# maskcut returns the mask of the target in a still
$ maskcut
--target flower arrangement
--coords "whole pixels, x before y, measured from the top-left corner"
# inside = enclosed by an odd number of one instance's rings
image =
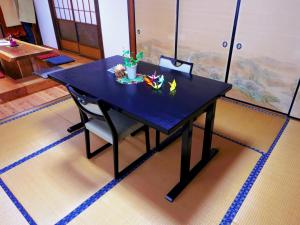
[[[136,78],[137,63],[144,57],[143,52],[140,52],[136,54],[135,58],[131,56],[130,51],[128,50],[124,51],[123,50],[124,64],[125,68],[126,66],[127,77],[132,80]]]
[[[130,52],[129,50],[125,50],[124,52],[123,50],[123,55],[122,55],[124,58],[124,66],[128,68],[128,67],[132,67],[136,66],[138,62],[144,58],[144,56],[143,52],[141,52],[137,53],[135,58],[131,56]]]

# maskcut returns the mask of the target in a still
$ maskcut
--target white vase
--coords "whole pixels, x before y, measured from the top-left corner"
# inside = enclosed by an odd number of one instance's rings
[[[137,65],[130,67],[126,67],[127,74],[128,78],[132,80],[136,78],[136,75]]]

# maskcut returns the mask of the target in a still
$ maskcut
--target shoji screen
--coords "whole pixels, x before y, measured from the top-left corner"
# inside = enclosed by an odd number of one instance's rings
[[[136,36],[137,44],[137,51],[143,51],[145,58],[144,60],[153,63],[158,64],[160,55],[174,57],[175,36],[176,22],[176,0],[136,0],[135,3]]]
[[[193,74],[195,74],[211,78],[224,81],[225,77],[228,55],[231,37],[233,23],[236,5],[236,0],[228,0],[224,1],[216,0],[180,0],[179,17],[178,58],[184,60],[194,62]]]
[[[245,101],[286,113],[288,112],[298,80],[300,71],[300,23],[299,16],[300,0],[294,0],[287,1],[278,0],[242,0],[236,37],[229,77],[229,82],[233,84],[234,88],[228,95],[228,96]]]
[[[63,49],[69,50],[91,58],[98,59],[103,57],[100,29],[100,25],[97,21],[97,15],[98,7],[96,10],[95,0],[53,0],[54,10],[55,8],[56,21],[58,25],[59,29],[60,39],[60,43]]]

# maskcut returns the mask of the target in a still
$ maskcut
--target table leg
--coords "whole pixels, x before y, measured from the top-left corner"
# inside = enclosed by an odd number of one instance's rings
[[[180,176],[180,180],[172,190],[166,195],[166,199],[172,203],[175,199],[181,192],[193,179],[208,163],[216,154],[219,151],[215,149],[211,149],[213,131],[214,119],[215,115],[216,101],[207,108],[206,113],[206,118],[204,134],[203,147],[202,154],[202,158],[190,171],[191,148],[192,144],[192,140],[193,118],[185,124],[183,128],[182,141],[181,164]]]
[[[29,76],[31,76],[33,73],[33,67],[32,63],[30,59],[30,57],[27,57],[22,59],[16,60],[16,61],[19,71],[22,77],[23,78]]]

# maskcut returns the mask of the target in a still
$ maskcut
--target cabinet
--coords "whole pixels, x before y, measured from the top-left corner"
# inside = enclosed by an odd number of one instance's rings
[[[230,44],[232,30],[236,6],[236,0],[228,0],[224,1],[214,0],[181,0],[179,6],[179,16],[178,39],[178,58],[183,60],[192,62],[194,63],[193,74],[199,75],[218,80],[225,81],[225,77]]]
[[[176,0],[166,0],[162,1],[158,0],[136,0],[135,3],[136,36],[137,47],[137,51],[144,51],[144,61],[153,63],[158,64],[159,62],[160,55],[166,55],[164,56],[174,57],[175,36],[176,26]]]
[[[300,69],[300,25],[298,9],[300,8],[300,1],[296,0],[292,0],[287,3],[280,0],[256,0],[244,1],[242,0],[236,34],[228,82],[233,84],[233,90],[227,96],[286,113],[288,113],[299,77]]]

